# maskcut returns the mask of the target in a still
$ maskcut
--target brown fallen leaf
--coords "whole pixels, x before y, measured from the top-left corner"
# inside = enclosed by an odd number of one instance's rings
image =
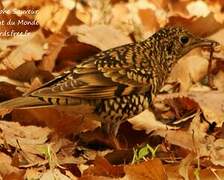
[[[223,71],[219,71],[214,77],[213,79],[214,85],[217,89],[217,90],[222,91],[224,91],[224,82],[223,84],[224,80],[224,72]]]
[[[82,106],[71,107],[73,106],[63,107],[63,106],[47,108],[22,109],[14,110],[12,113],[12,120],[17,121],[23,124],[28,125],[32,124],[41,125],[46,125],[51,128],[53,129],[59,134],[64,136],[72,134],[77,134],[81,132],[85,132],[90,130],[90,131],[100,126],[100,122],[96,120],[98,120],[96,116],[92,115],[92,108],[88,106],[84,106],[80,105]]]
[[[75,12],[77,19],[78,19],[85,24],[89,25],[91,24],[92,16],[91,11],[92,9],[88,6],[82,6],[80,2],[76,2],[76,8],[75,6],[76,14]]]
[[[155,132],[154,133],[163,137],[166,138],[166,139],[169,143],[177,145],[186,149],[188,149],[194,152],[194,153],[198,153],[200,155],[208,155],[208,149],[206,149],[206,144],[211,143],[214,139],[214,137],[212,136],[206,137],[207,135],[206,130],[207,132],[208,125],[206,122],[202,123],[200,119],[200,112],[197,112],[194,117],[191,123],[189,128],[185,131],[180,129],[176,131],[174,130],[159,130]]]
[[[224,176],[224,172],[223,168],[215,167],[206,167],[208,168],[203,168],[198,171],[199,172],[198,174],[200,179],[211,180],[218,179],[222,179]],[[167,164],[166,166],[165,164],[166,171],[168,175],[169,178],[171,179],[180,180],[184,178],[180,176],[178,172],[179,165],[171,164]],[[192,180],[195,180],[195,173],[197,166],[196,168],[194,163],[193,165],[188,168],[188,174],[189,176],[184,179]]]
[[[210,158],[211,156],[211,162],[215,165],[219,165],[224,166],[224,139],[218,139],[214,142],[214,146],[213,144],[211,152]]]
[[[9,174],[4,177],[5,180],[12,180],[10,179],[23,180],[24,178],[25,171],[24,173],[24,171],[20,173],[15,173],[13,172]]]
[[[167,4],[168,2],[168,7],[170,14],[170,16],[178,16],[188,18],[190,17],[189,13],[186,8],[186,7],[189,2],[190,1],[168,1]]]
[[[199,114],[197,114],[193,120],[187,132],[182,130],[176,131],[170,130],[164,131],[166,130],[160,130],[154,133],[157,135],[159,135],[165,138],[170,143],[181,147],[190,150],[191,152],[197,155],[197,158],[204,157],[209,157],[211,161],[214,165],[219,165],[224,166],[224,160],[223,162],[224,152],[223,139],[215,139],[215,137],[211,135],[207,135],[206,130],[207,132],[207,127],[206,123],[202,123],[200,120]],[[184,171],[185,166],[187,165],[182,165],[181,175],[186,177],[187,175],[186,171]],[[190,154],[189,157],[189,161],[193,161],[193,160]],[[189,163],[187,158],[186,161],[182,163]],[[193,156],[196,157],[195,155]]]
[[[56,134],[49,133],[53,132],[47,128],[42,128],[34,126],[21,126],[17,123],[13,122],[4,122],[4,121],[0,123],[0,128],[2,132],[0,135],[1,136],[0,140],[0,144],[10,152],[13,153],[13,156],[11,164],[17,167],[24,167],[22,168],[35,167],[37,164],[40,167],[48,164],[52,167],[61,166],[68,164],[80,164],[82,161],[80,159],[73,156],[75,144],[67,139],[61,137]],[[14,148],[17,152],[11,152]],[[51,159],[49,161],[48,156],[51,156]]]
[[[67,137],[74,133],[80,137],[80,133],[94,129],[100,125],[93,116],[83,118],[87,110],[79,106],[77,111],[72,107],[20,110],[15,110],[5,118],[15,121],[21,122],[22,126],[8,124],[4,126],[0,124],[0,129],[4,129],[0,134],[1,149],[0,156],[0,175],[3,175],[3,179],[116,179],[180,179],[185,178],[191,180],[196,178],[194,174],[197,170],[201,179],[223,179],[224,153],[223,136],[217,134],[222,132],[221,126],[223,122],[223,92],[201,92],[208,89],[207,86],[201,86],[197,82],[203,79],[203,83],[207,72],[207,58],[198,51],[183,58],[184,64],[178,66],[172,77],[181,82],[181,92],[188,92],[164,95],[166,100],[175,101],[174,106],[163,106],[161,117],[168,117],[170,121],[187,116],[187,125],[183,128],[170,127],[157,120],[152,113],[146,111],[130,120],[134,128],[139,130],[143,129],[148,133],[155,131],[166,140],[161,145],[161,152],[166,152],[166,157],[158,155],[166,163],[165,167],[159,159],[155,159],[132,165],[121,156],[116,157],[121,164],[125,161],[126,165],[113,165],[104,159],[94,161],[96,154],[102,153],[102,151],[79,147],[80,142],[72,142]],[[10,41],[3,39],[0,44],[0,74],[11,78],[0,77],[1,80],[11,85],[0,84],[0,99],[3,100],[21,95],[17,90],[24,92],[37,87],[47,80],[49,76],[38,70],[41,68],[48,71],[60,72],[75,65],[87,56],[93,55],[99,51],[131,42],[129,35],[140,36],[136,39],[142,39],[149,36],[158,28],[169,24],[182,25],[188,28],[194,33],[201,36],[211,35],[215,37],[209,37],[223,43],[223,2],[219,0],[196,1],[190,0],[181,1],[151,0],[128,1],[118,0],[106,1],[69,0],[53,1],[55,0],[36,1],[19,0],[15,1],[6,0],[2,2],[6,8],[25,9],[33,9],[40,10],[37,16],[27,16],[28,19],[38,19],[41,25],[38,29],[43,32],[43,43],[35,41],[32,49],[24,44],[37,36],[33,33],[28,36],[11,38]],[[151,142],[149,138],[144,133],[136,135],[127,131],[131,128],[129,124],[120,128],[119,135],[129,135],[126,140],[128,144],[132,143],[134,138],[142,140],[134,141],[133,145],[144,142]],[[219,90],[223,89],[224,68],[219,64],[212,70],[214,81]],[[48,135],[43,134],[43,138],[35,135],[42,132],[43,127],[47,125],[52,129]],[[204,120],[217,123],[218,128],[215,128],[207,134],[208,124]],[[202,114],[188,115],[201,108]],[[90,174],[80,174],[89,166]],[[216,58],[221,58],[217,62],[224,58],[222,51]],[[69,34],[66,30],[69,26],[74,29]],[[201,169],[197,168],[197,159],[200,160]],[[142,139],[143,134],[147,137],[147,141]],[[176,162],[171,164],[172,156]],[[83,23],[89,26],[78,26]],[[17,171],[19,167],[25,171]],[[183,161],[178,159],[186,157]],[[213,33],[220,30],[219,34]],[[21,48],[21,52],[15,51]],[[32,128],[40,128],[39,131]],[[5,63],[1,63],[3,58]],[[28,65],[28,60],[32,65]],[[197,88],[200,92],[195,92]],[[10,60],[6,60],[9,56]]]
[[[77,36],[79,41],[84,43],[89,44],[98,48],[102,50],[106,50],[118,46],[126,44],[131,43],[131,42],[130,38],[125,35],[120,31],[111,26],[107,25],[95,25],[90,27],[90,26],[85,25],[81,25],[79,26],[72,26],[68,28],[68,32],[69,30],[70,34],[75,35]]]
[[[46,40],[41,32],[36,32],[32,39],[31,39],[28,41],[24,41],[23,44],[22,44],[14,49],[8,56],[1,61],[1,64],[5,65],[7,68],[15,70],[13,69],[15,69],[27,61],[41,60],[43,56],[45,53],[44,47],[43,46]]]
[[[180,84],[180,91],[188,91],[191,86],[196,82],[200,81],[203,77],[207,75],[208,61],[207,59],[202,56],[201,52],[197,49],[198,50],[194,50],[187,55],[185,56],[177,63],[169,76],[169,77],[168,81],[173,82],[179,82]]]
[[[22,83],[23,82],[28,82],[34,78],[39,72],[39,71],[34,62],[32,61],[28,61],[30,62],[26,62],[22,64],[12,71],[8,76],[10,78],[14,80],[16,80]],[[16,86],[19,87],[19,85]]]
[[[121,177],[124,175],[123,168],[122,166],[114,166],[109,163],[105,158],[98,156],[95,159],[94,163],[94,167],[89,167],[88,169],[84,171],[83,176],[90,176],[88,175],[97,176],[103,176],[116,178]]]
[[[200,36],[205,37],[211,35],[222,28],[223,26],[223,25],[215,20],[213,12],[208,15],[209,16],[196,18],[192,17],[187,17],[177,16],[173,16],[169,17],[169,22],[167,25],[180,25],[188,29],[193,33]],[[202,27],[204,28],[201,28]]]
[[[220,43],[220,46],[217,46],[217,51],[215,47],[215,51],[214,54],[213,54],[215,58],[221,58],[219,59],[223,61],[224,57],[224,41],[223,36],[224,30],[223,28],[219,30],[210,36],[208,38],[216,41]]]
[[[70,10],[65,7],[64,7],[58,3],[50,3],[43,6],[41,7],[38,13],[35,18],[39,23],[41,27],[54,33],[59,33],[62,29],[70,13]]]
[[[179,174],[178,172],[177,174],[179,166],[178,164],[164,164],[164,167],[166,171],[167,175],[169,178],[170,179],[177,180],[181,180],[182,178]]]
[[[64,46],[64,43],[67,37],[61,34],[53,34],[49,36],[45,44],[46,46],[47,44],[47,51],[42,60],[40,65],[40,69],[47,71],[48,71],[52,72],[55,66],[56,60],[58,56],[59,53]]]
[[[66,41],[64,44],[64,45],[58,55],[55,68],[54,71],[60,72],[64,70],[75,66],[76,64],[89,57],[96,54],[97,53],[101,50],[95,47],[84,43],[78,42],[77,38],[73,36],[70,36]]]
[[[40,178],[42,174],[39,170],[40,169],[30,168],[28,170],[27,168],[25,175],[24,174],[24,179],[31,178],[35,179],[39,179]]]
[[[189,98],[192,99],[198,103],[200,108],[201,108],[206,119],[211,123],[215,122],[217,125],[217,127],[221,127],[224,120],[223,118],[224,116],[224,108],[223,110],[224,104],[224,96],[223,92],[219,91],[210,91],[208,92],[195,92],[189,93]]]
[[[160,28],[160,26],[155,13],[157,13],[151,9],[141,9],[139,11],[138,10],[139,16],[141,20],[144,27],[144,32],[152,32],[150,33],[154,32]]]
[[[153,133],[156,135],[158,135],[162,137],[166,138],[167,141],[171,144],[173,144],[189,150],[194,150],[194,145],[192,137],[192,134],[185,131],[177,130],[178,131],[168,130],[159,130]]]
[[[19,83],[18,85],[17,81],[13,81],[12,79],[12,81],[9,79],[8,78],[4,79],[0,77],[0,101],[2,101],[10,99],[17,97],[21,95],[21,91],[20,93],[17,89],[16,91],[16,84],[17,86],[22,84]]]
[[[11,51],[13,50],[12,47],[17,46],[23,45],[26,42],[28,42],[36,36],[36,33],[31,33],[25,36],[13,36],[12,38],[8,39],[1,39],[1,41],[0,46],[1,50],[7,50],[11,49]]]
[[[209,168],[201,169],[200,172],[200,179],[212,180],[217,179],[223,179],[224,175],[224,171],[223,168],[207,167]]]
[[[135,130],[146,130],[144,131],[148,134],[152,132],[153,131],[159,130],[161,129],[165,130],[170,129],[178,129],[177,127],[169,126],[157,120],[154,114],[151,112],[147,110],[144,111],[138,115],[133,117],[133,118],[128,119],[128,122],[130,122]]]
[[[57,179],[64,180],[69,180],[71,179],[67,176],[61,173],[59,169],[50,169],[45,172],[43,174],[40,178],[40,180],[53,180]]]
[[[188,98],[191,100],[192,100],[198,104],[202,111],[206,120],[211,123],[211,124],[215,122],[217,126],[217,127],[221,127],[224,120],[223,118],[224,116],[224,108],[223,110],[224,102],[224,95],[222,91],[193,91],[191,92],[181,93],[177,93],[162,95],[157,95],[155,99],[155,102],[158,101],[160,102],[166,99],[183,98]]]
[[[84,169],[84,170],[85,171],[81,170],[81,172],[83,171],[82,175],[80,179],[80,180],[85,179],[123,179],[122,177],[124,176],[123,165],[113,165],[108,162],[103,156],[105,155],[105,153],[108,153],[108,149],[106,152],[103,151],[102,153],[98,151],[98,152],[96,151],[94,155],[95,157],[93,161],[94,165],[95,166],[89,166],[81,164],[80,164],[79,168],[81,169],[85,168]],[[88,153],[84,155],[86,156],[84,157],[88,158]],[[92,154],[91,150],[89,149],[89,154]]]
[[[133,39],[136,41],[142,40],[153,34],[160,26],[164,26],[166,23],[166,11],[165,11],[161,8],[162,4],[162,3],[158,2],[145,0],[140,0],[142,1],[136,1],[126,2],[119,3],[113,6],[111,12],[112,12],[111,21],[111,25],[121,30],[127,34],[131,34]]]
[[[152,160],[148,160],[141,163],[130,165],[129,165],[124,166],[124,168],[125,176],[121,179],[128,179],[149,180],[167,180],[167,178],[168,178],[166,174],[165,169],[159,159],[154,159]]]
[[[189,2],[186,7],[187,11],[188,11],[190,16],[205,17],[211,12],[207,3],[202,1],[191,1],[193,2]]]
[[[128,5],[130,4],[123,2],[119,2],[121,3],[118,3],[113,6],[112,5],[111,16],[110,24],[117,29],[121,31],[126,35],[128,35],[134,31],[135,31],[135,24],[134,26],[135,21],[133,20],[133,16],[130,16],[130,13],[131,15]]]
[[[185,158],[181,160],[178,171],[181,176],[185,179],[189,179],[189,172],[190,174],[189,170],[190,168],[192,169],[191,165],[194,160],[196,159],[196,155],[192,153],[189,153]]]
[[[48,137],[50,130],[47,128],[40,128],[33,126],[28,126],[24,127],[19,125],[18,123],[12,122],[7,122],[1,121],[0,125],[1,133],[0,143],[2,147],[4,147],[9,153],[10,154],[14,153],[14,155],[12,159],[12,165],[16,166],[17,167],[30,167],[43,164],[47,164],[48,162],[49,161],[45,160],[44,155],[41,149],[46,149]]]
[[[151,0],[152,3],[159,9],[163,9],[167,10],[168,9],[169,1],[163,0]],[[173,5],[175,2],[172,2]]]
[[[78,179],[81,180],[117,180],[114,178],[101,176],[97,176],[88,175],[84,176]]]
[[[37,8],[42,6],[44,2],[45,3],[53,2],[50,0],[37,0],[39,1],[33,0],[18,0],[16,1],[12,1],[10,5],[19,9],[25,8],[26,7],[33,8]]]
[[[23,174],[24,172],[18,168],[11,165],[12,160],[11,157],[1,152],[0,153],[0,176],[3,180],[4,179],[7,177],[12,177],[13,173],[15,178],[16,175],[19,179],[19,176],[22,180]]]

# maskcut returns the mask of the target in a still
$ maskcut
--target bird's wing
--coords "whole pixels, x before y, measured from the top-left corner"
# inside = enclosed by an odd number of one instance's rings
[[[121,47],[110,50],[100,53],[95,56],[89,58],[85,61],[77,66],[73,69],[45,84],[43,86],[32,92],[28,95],[42,97],[72,97],[96,99],[103,98],[110,98],[122,95],[127,95],[134,91],[139,89],[143,85],[133,80],[133,76],[128,75],[127,72],[131,72],[132,68],[134,70],[133,66],[129,63],[125,64],[121,62],[122,54],[117,54],[114,52],[120,52],[119,48],[123,48],[122,45]]]

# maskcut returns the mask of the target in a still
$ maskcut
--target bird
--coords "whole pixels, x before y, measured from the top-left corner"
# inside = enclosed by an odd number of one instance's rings
[[[22,96],[6,101],[0,103],[0,108],[20,108],[41,106],[62,105],[68,105],[73,106],[85,104],[94,107],[92,112],[98,116],[101,122],[101,127],[111,141],[115,148],[119,148],[119,143],[116,138],[120,125],[128,119],[136,115],[149,108],[153,97],[158,94],[160,90],[174,66],[181,58],[194,48],[205,46],[217,46],[218,42],[196,36],[185,28],[178,26],[168,26],[160,29],[151,36],[142,41],[128,44],[102,51],[97,54],[85,59],[79,64],[72,68],[64,72],[60,75],[31,92]]]

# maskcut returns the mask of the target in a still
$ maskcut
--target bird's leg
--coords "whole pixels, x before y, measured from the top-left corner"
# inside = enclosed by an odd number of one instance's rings
[[[113,123],[115,122],[103,122],[102,125],[102,129],[103,131],[106,135],[108,139],[110,144],[109,145],[116,149],[122,149],[121,145],[117,137],[117,134],[121,123],[119,122]]]

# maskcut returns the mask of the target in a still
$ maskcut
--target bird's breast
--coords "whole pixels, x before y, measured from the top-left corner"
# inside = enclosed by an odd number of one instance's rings
[[[118,97],[110,99],[106,99],[100,100],[97,102],[96,103],[95,113],[101,116],[104,120],[113,119],[120,120],[124,120],[127,118],[133,117],[133,116],[138,114],[148,108],[149,108],[151,101],[151,96],[147,96],[134,94],[132,95],[130,95]]]

